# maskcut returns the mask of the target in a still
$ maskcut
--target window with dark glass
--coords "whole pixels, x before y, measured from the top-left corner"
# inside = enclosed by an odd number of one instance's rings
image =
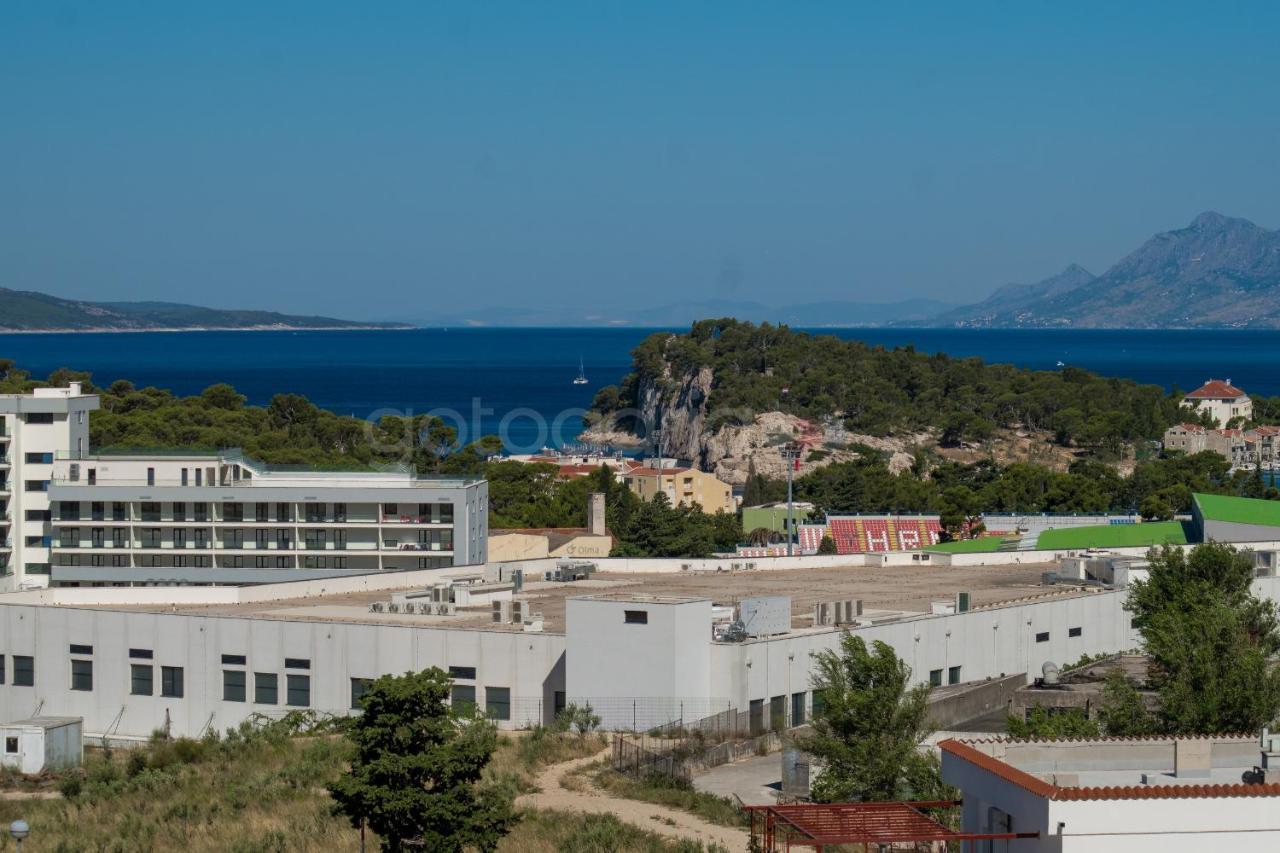
[[[297,707],[310,707],[310,676],[298,674],[286,674],[287,705]]]
[[[162,680],[161,695],[166,697],[181,698],[184,694],[184,672],[182,667],[162,666],[161,671]]]
[[[254,672],[255,704],[278,704],[278,676],[274,673],[266,673]]]
[[[624,624],[647,624],[648,620],[648,612],[641,610],[624,610]]]
[[[362,701],[363,697],[373,683],[373,679],[365,678],[353,678],[350,679],[351,695],[351,709],[357,710],[362,708]]]
[[[475,680],[476,676],[476,667],[450,666],[448,669],[449,676],[454,679]]]
[[[131,664],[131,686],[130,691],[131,695],[143,695],[148,696],[153,695],[153,666],[144,664]]]
[[[242,670],[223,670],[223,701],[246,702],[246,672]]]
[[[33,656],[13,655],[13,686],[34,686],[34,660]]]
[[[89,660],[71,659],[71,689],[75,691],[93,691],[93,662]]]
[[[451,689],[451,704],[454,710],[460,713],[469,713],[475,710],[476,704],[476,686],[454,684]]]
[[[485,687],[486,713],[490,719],[506,721],[511,719],[510,689],[505,687]]]
[[[1050,638],[1049,632],[1040,632],[1035,634],[1035,641],[1038,643],[1048,642]]]

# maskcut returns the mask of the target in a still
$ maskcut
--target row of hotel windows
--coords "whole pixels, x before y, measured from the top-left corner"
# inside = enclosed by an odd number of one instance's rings
[[[303,521],[307,523],[333,522],[344,523],[348,521],[348,503],[334,503],[330,514],[325,503],[306,503],[296,520],[292,502],[276,502],[274,516],[269,502],[254,503],[253,521],[262,523]],[[206,522],[210,521],[208,502],[192,502],[189,518],[186,502],[172,502],[170,515],[164,518],[160,502],[140,502],[139,510],[142,521],[158,521],[162,520]],[[433,504],[417,504],[416,520],[451,524],[454,520],[453,503]],[[223,502],[221,506],[223,521],[240,522],[245,521],[245,507],[243,503]],[[59,520],[75,521],[81,519],[81,501],[59,501]],[[129,521],[128,504],[124,502],[111,502],[111,521]],[[96,501],[90,503],[90,520],[107,520],[106,502]],[[381,505],[382,516],[401,519],[410,517],[402,514],[399,504],[390,503]],[[44,483],[43,488],[28,488],[29,491],[47,490],[47,481],[29,481]]]
[[[130,648],[129,652],[130,664],[130,695],[155,696],[153,649]],[[94,688],[93,646],[71,643],[71,690],[90,693]],[[311,703],[311,675],[300,672],[285,672],[285,706],[309,707]],[[278,673],[253,671],[253,704],[278,705],[280,681]],[[249,670],[224,668],[222,700],[232,702],[246,702]],[[494,720],[511,720],[510,689],[505,687],[485,687],[486,714]],[[161,665],[160,670],[160,697],[183,698],[185,694],[184,667]],[[12,686],[35,686],[34,656],[12,655]],[[456,708],[474,708],[476,704],[476,686],[454,684],[450,698]],[[350,678],[350,706],[354,711],[361,708],[360,700],[373,682],[373,678]],[[220,657],[223,667],[247,667],[247,656],[225,654]],[[475,667],[449,667],[450,676],[456,679],[475,680]],[[311,670],[310,659],[284,658],[285,670]],[[0,685],[6,682],[5,656],[0,654]]]
[[[209,547],[212,539],[207,528],[196,528],[190,531],[184,528],[171,529],[167,538],[162,528],[145,528],[140,531],[140,548],[149,548],[204,549]],[[307,529],[303,531],[303,548],[311,550],[346,550],[349,543],[347,530],[333,530],[331,547],[329,531],[322,529]],[[290,529],[267,530],[259,529],[254,531],[254,548],[261,549],[289,550],[294,547],[293,535]],[[425,550],[453,550],[453,529],[448,529],[418,530],[418,544]],[[81,547],[80,527],[67,527],[58,529],[58,548],[69,549]],[[245,546],[244,530],[228,530],[221,536],[221,547],[227,549],[240,549]],[[134,547],[129,532],[122,528],[113,528],[110,532],[110,547],[120,549]],[[90,528],[90,548],[106,548],[108,539],[107,528]],[[388,539],[384,543],[385,547],[396,548],[403,544],[398,540]],[[35,540],[42,540],[46,537],[28,537]],[[166,539],[172,544],[165,546]]]
[[[139,555],[135,558],[139,568],[212,568],[212,557],[200,555],[193,556]],[[59,567],[131,567],[130,555],[125,554],[94,554],[85,556],[58,554]],[[256,556],[247,560],[241,556],[220,556],[218,562],[219,568],[295,568],[295,556],[278,556],[274,557]],[[348,567],[347,557],[322,557],[306,556],[301,559],[302,568],[317,569],[331,568],[344,569]],[[420,565],[421,569],[433,566]]]

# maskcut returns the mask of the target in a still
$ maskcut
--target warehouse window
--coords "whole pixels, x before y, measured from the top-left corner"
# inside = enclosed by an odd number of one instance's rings
[[[89,660],[82,660],[72,659],[71,664],[71,689],[77,691],[93,691],[93,662]]]
[[[132,659],[145,659],[149,660],[153,658],[153,651],[148,649],[129,648],[129,657]]]
[[[624,624],[648,624],[648,615],[647,611],[639,610],[624,610]]]
[[[162,680],[161,695],[174,698],[182,698],[184,694],[184,672],[182,667],[163,666],[162,671]]]
[[[476,676],[476,667],[450,666],[448,669],[449,676],[454,679],[475,680]]]
[[[254,672],[255,704],[267,704],[271,705],[278,704],[278,676],[274,673],[260,673]]]
[[[149,665],[137,664],[131,664],[131,695],[142,695],[149,696],[153,695],[153,667]]]
[[[310,669],[311,665],[311,661],[309,659],[287,658],[285,660],[285,669]]]
[[[368,691],[373,683],[373,679],[365,678],[350,678],[351,696],[351,709],[356,710],[363,709],[362,701],[364,696]]]
[[[454,711],[459,714],[469,714],[475,711],[476,703],[476,688],[471,685],[460,685],[454,684],[451,690],[451,704]]]
[[[1048,642],[1050,638],[1049,632],[1041,632],[1036,634],[1035,641],[1038,643]]]
[[[223,701],[244,702],[246,698],[246,673],[241,670],[223,670]]]
[[[961,683],[961,666],[953,666],[948,668],[948,684],[954,685]]]
[[[70,653],[74,655],[93,655],[93,648],[91,645],[71,644],[70,647]]]
[[[4,655],[0,655],[0,685],[4,685],[5,681],[6,672],[5,663]]]
[[[246,665],[246,657],[243,655],[239,655],[223,654],[221,657],[221,662],[225,665],[242,666]]]
[[[490,719],[507,721],[511,719],[510,689],[503,687],[485,687],[486,713]]]
[[[34,658],[30,656],[13,655],[13,686],[34,686]]]
[[[930,687],[938,687],[942,685],[943,681],[943,669],[935,669],[930,671],[929,681]]]
[[[1082,636],[1082,627],[1073,627],[1069,628],[1068,635],[1070,637],[1078,637]]]
[[[287,705],[297,707],[310,707],[310,675],[287,674]]]

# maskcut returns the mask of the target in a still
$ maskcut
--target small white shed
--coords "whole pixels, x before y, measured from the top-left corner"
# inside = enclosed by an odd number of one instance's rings
[[[32,776],[47,769],[58,770],[81,765],[83,758],[82,717],[37,717],[0,725],[0,765]]]

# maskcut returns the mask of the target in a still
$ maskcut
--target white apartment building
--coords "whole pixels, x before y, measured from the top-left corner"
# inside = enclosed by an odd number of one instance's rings
[[[340,472],[274,469],[234,451],[214,453],[89,454],[89,411],[98,408],[98,397],[70,389],[37,389],[33,395],[0,396],[8,446],[8,492],[0,491],[0,507],[7,497],[10,524],[19,530],[10,538],[5,589],[52,585],[254,584],[296,579],[437,568],[486,562],[487,542],[487,485],[483,480],[455,478],[426,479],[404,472]]]
[[[100,406],[97,395],[83,394],[79,383],[71,383],[68,388],[39,388],[29,395],[0,395],[0,577],[0,589],[14,589],[30,577],[37,586],[46,584],[50,559],[50,493],[54,464],[59,456],[84,455],[89,445],[89,413]]]

